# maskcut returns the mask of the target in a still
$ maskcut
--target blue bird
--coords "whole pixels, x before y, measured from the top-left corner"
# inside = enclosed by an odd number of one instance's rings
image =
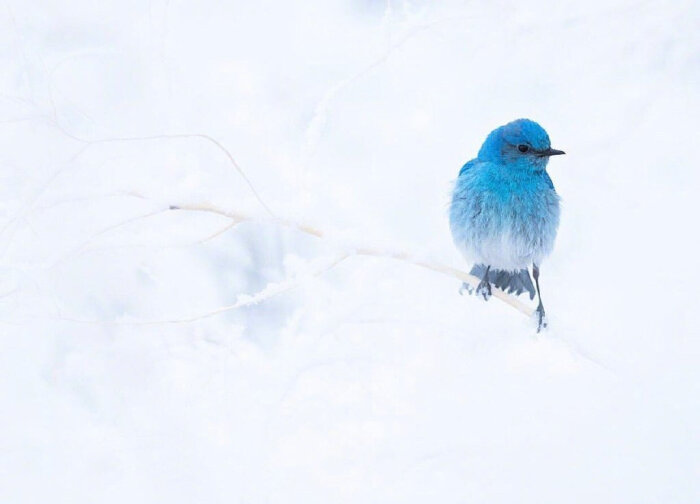
[[[471,274],[482,279],[474,291],[487,301],[491,295],[491,285],[518,295],[527,290],[532,300],[536,294],[528,270],[531,265],[539,303],[537,308],[538,332],[547,325],[539,287],[539,264],[552,251],[560,218],[559,197],[546,170],[549,158],[565,152],[551,148],[549,136],[540,125],[530,119],[518,119],[492,131],[485,140],[476,158],[466,163],[461,169],[455,184],[449,213],[452,236],[457,247],[467,259],[474,262]]]

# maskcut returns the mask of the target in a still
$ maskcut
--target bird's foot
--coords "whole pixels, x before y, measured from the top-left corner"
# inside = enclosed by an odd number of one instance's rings
[[[464,295],[465,292],[469,294],[469,295],[473,294],[474,290],[474,288],[469,284],[463,281],[462,285],[458,291],[460,295]]]
[[[477,296],[481,296],[486,301],[488,301],[492,294],[491,287],[490,283],[483,278],[476,288],[475,292]]]
[[[537,329],[537,333],[540,333],[543,329],[547,328],[548,324],[547,318],[543,307],[540,303],[535,312],[535,316],[538,324]]]

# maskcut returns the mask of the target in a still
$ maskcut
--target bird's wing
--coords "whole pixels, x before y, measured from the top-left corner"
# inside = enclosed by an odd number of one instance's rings
[[[469,161],[460,169],[459,175],[460,176],[475,165],[478,161],[477,159],[473,159]]]

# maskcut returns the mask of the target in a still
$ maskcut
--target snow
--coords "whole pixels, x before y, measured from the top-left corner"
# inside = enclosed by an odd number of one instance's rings
[[[700,315],[696,306],[698,185],[697,125],[700,46],[698,2],[448,2],[347,0],[295,2],[85,2],[8,2],[0,12],[0,401],[0,503],[288,502],[657,503],[700,502]],[[468,269],[450,240],[446,210],[452,181],[492,128],[518,117],[531,117],[547,128],[554,146],[568,153],[551,161],[549,171],[563,200],[562,224],[554,253],[542,266],[541,284],[550,328],[536,336],[535,323],[502,302],[458,295],[461,280],[405,262],[353,253],[360,247],[408,253],[427,261]],[[217,213],[167,209],[172,205],[213,205],[248,217],[229,229],[230,220]],[[235,159],[273,215],[262,206],[224,151],[201,134],[219,142]],[[285,220],[314,226],[327,233],[320,239],[285,224]]]

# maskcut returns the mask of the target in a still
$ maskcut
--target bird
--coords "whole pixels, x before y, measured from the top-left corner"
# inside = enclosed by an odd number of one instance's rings
[[[492,293],[491,286],[519,295],[526,291],[532,300],[537,292],[538,304],[535,312],[538,332],[547,327],[547,320],[540,291],[540,264],[553,250],[560,219],[560,198],[547,171],[550,157],[566,153],[551,147],[549,136],[543,127],[533,120],[521,118],[496,128],[487,136],[476,157],[462,166],[454,185],[449,211],[449,224],[454,243],[465,258],[473,263],[471,274],[481,279],[476,288],[463,284],[460,294],[465,289],[488,301]],[[535,287],[528,271],[531,266]]]

